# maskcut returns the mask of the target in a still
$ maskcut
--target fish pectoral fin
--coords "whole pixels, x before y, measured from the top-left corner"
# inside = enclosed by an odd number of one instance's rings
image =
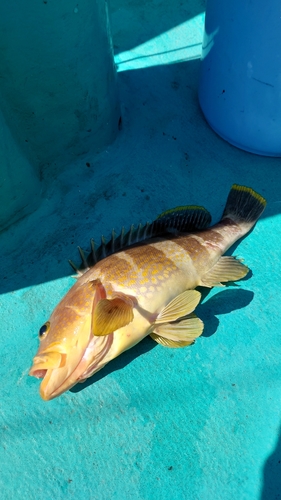
[[[134,317],[133,310],[133,302],[126,298],[118,296],[112,299],[101,299],[93,309],[92,326],[92,333],[96,336],[105,336],[127,325],[132,322]]]
[[[246,276],[250,269],[239,260],[232,256],[222,256],[219,260],[208,273],[204,275],[201,279],[201,285],[206,287],[223,286],[221,283],[222,282],[234,281],[239,280]]]
[[[201,296],[200,292],[193,290],[187,290],[180,294],[173,299],[158,315],[155,321],[155,325],[166,323],[170,322],[175,321],[193,312],[200,300]]]
[[[184,347],[189,345],[193,343],[195,339],[201,335],[203,331],[204,325],[202,321],[194,314],[192,314],[179,321],[172,323],[163,324],[155,327],[153,333],[150,334],[151,338],[160,344],[166,347],[175,348]]]

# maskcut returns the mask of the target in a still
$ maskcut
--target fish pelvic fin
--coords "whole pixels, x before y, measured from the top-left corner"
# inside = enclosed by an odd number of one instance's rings
[[[200,292],[193,290],[187,290],[177,296],[171,301],[168,304],[158,315],[153,325],[157,325],[175,321],[189,314],[194,311],[200,300],[201,296]]]
[[[222,220],[230,218],[239,225],[246,225],[248,230],[254,225],[266,207],[266,200],[259,194],[252,189],[247,187],[234,184],[231,189],[227,199],[226,205],[223,213]]]
[[[203,323],[195,314],[191,314],[176,322],[163,324],[156,326],[153,331],[150,335],[152,339],[163,346],[173,348],[178,348],[187,346],[193,343],[197,337],[198,337],[202,334],[204,327]]]
[[[194,314],[191,314],[199,303],[201,296],[200,292],[193,290],[187,290],[177,296],[160,312],[151,328],[152,333],[150,333],[151,338],[163,346],[173,348],[185,347],[193,343],[195,339],[202,334],[204,326],[202,321]]]
[[[249,271],[249,268],[245,265],[238,259],[232,256],[222,256],[219,260],[201,279],[201,286],[203,286],[211,288],[215,286],[224,286],[221,282],[237,281],[245,277]]]

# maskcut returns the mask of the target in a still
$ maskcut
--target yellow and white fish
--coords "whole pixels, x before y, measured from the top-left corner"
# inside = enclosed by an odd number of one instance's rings
[[[221,286],[221,282],[239,280],[247,274],[249,269],[240,261],[231,256],[222,256],[226,251],[252,228],[266,206],[264,198],[251,189],[243,186],[233,185],[229,194],[222,219],[210,228],[205,228],[210,222],[210,214],[202,207],[179,207],[161,214],[153,223],[133,228],[126,235],[123,230],[117,239],[113,231],[111,241],[107,245],[103,239],[101,246],[96,252],[92,241],[92,251],[88,257],[80,250],[83,267],[76,282],[52,313],[50,319],[39,330],[40,345],[29,374],[42,379],[40,393],[43,400],[51,400],[95,373],[120,354],[135,345],[148,335],[160,344],[170,347],[182,347],[191,344],[203,332],[203,323],[193,312],[200,300],[200,293],[194,289],[199,286],[211,287]]]

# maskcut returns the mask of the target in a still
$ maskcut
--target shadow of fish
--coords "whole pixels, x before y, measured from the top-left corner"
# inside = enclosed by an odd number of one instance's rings
[[[222,219],[208,229],[211,219],[210,214],[202,207],[178,207],[163,213],[153,222],[137,228],[131,227],[127,234],[123,229],[118,238],[113,231],[111,240],[107,244],[103,238],[100,248],[96,249],[93,241],[90,254],[86,257],[81,249],[82,267],[78,271],[78,280],[54,310],[49,320],[39,330],[40,345],[29,374],[41,379],[40,394],[45,401],[55,398],[76,384],[91,376],[120,354],[135,345],[148,335],[161,345],[174,348],[190,345],[203,332],[203,323],[193,312],[200,301],[201,293],[194,289],[198,286],[212,287],[243,278],[249,270],[242,262],[234,257],[223,255],[235,242],[249,232],[265,208],[267,201],[251,189],[243,186],[233,185],[228,197]]]

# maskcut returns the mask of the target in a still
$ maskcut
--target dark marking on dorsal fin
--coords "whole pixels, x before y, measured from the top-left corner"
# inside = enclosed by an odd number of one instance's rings
[[[139,242],[141,236],[142,224],[140,223],[137,228],[136,231],[136,238]]]
[[[124,241],[125,229],[123,225],[121,232],[119,239],[120,237],[120,247],[122,247],[122,249],[124,245]]]
[[[116,234],[113,228],[111,236],[111,252],[112,254],[115,253],[115,244]]]
[[[128,233],[127,243],[126,246],[130,246],[132,245],[134,230],[134,225],[131,225],[130,229]]]
[[[107,256],[106,247],[106,240],[104,236],[102,234],[101,240],[101,244],[98,250],[100,250],[100,258],[98,255],[98,260],[102,260],[103,259]]]
[[[97,258],[96,254],[95,243],[93,239],[90,240],[91,246],[91,255],[90,253],[93,263],[93,265],[97,263]]]
[[[143,229],[143,235],[144,239],[147,239],[148,237],[148,231],[150,224],[151,223],[147,222]]]
[[[82,249],[78,247],[81,256],[82,264],[79,268],[80,273],[85,271],[101,260],[112,254],[123,250],[133,245],[143,242],[152,238],[168,236],[172,233],[181,233],[198,231],[207,227],[211,222],[211,216],[205,208],[198,206],[180,206],[162,213],[151,223],[147,222],[145,225],[139,224],[136,229],[133,224],[127,232],[122,228],[121,232],[118,237],[113,229],[110,240],[107,243],[103,235],[100,246],[96,249],[94,240],[91,240],[91,251],[86,258]],[[71,262],[71,266],[77,271],[77,267]]]

